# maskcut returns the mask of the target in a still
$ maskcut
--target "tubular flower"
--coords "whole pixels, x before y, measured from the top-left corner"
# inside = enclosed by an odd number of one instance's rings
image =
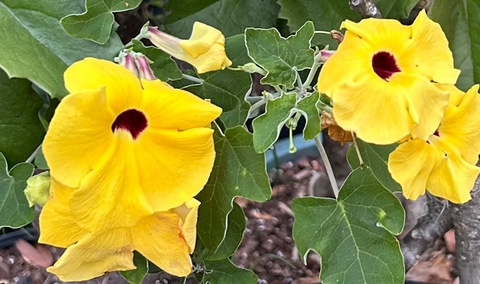
[[[440,88],[451,92],[450,101],[445,110],[445,114],[438,129],[426,141],[419,139],[411,139],[397,147],[389,156],[388,168],[393,178],[402,186],[405,197],[416,200],[419,196],[424,194],[426,189],[433,195],[447,199],[455,203],[464,203],[471,199],[470,193],[476,178],[480,172],[480,168],[475,166],[480,152],[480,117],[478,113],[480,106],[480,97],[477,92],[480,86],[476,85],[465,94],[453,86],[440,86]]]
[[[195,196],[205,185],[212,169],[215,155],[212,135],[214,130],[205,127],[221,114],[221,109],[185,91],[177,90],[158,80],[150,81],[140,80],[125,68],[107,61],[88,58],[72,65],[65,73],[66,88],[71,94],[62,100],[49,127],[43,146],[43,150],[53,178],[67,187],[76,188],[69,199],[70,210],[78,225],[87,231],[93,233],[121,227],[132,227],[148,216],[178,207]]]
[[[67,249],[54,266],[48,268],[47,271],[55,274],[63,281],[82,281],[103,275],[105,272],[131,270],[136,268],[133,263],[133,250],[136,250],[159,267],[169,273],[178,276],[185,276],[189,274],[192,266],[190,256],[195,246],[197,211],[200,203],[193,198],[177,208],[161,212],[156,212],[143,218],[136,224],[130,227],[121,227],[101,232],[89,232],[81,227],[72,213],[72,209],[69,205],[75,192],[79,190],[67,187],[53,178],[49,201],[43,209],[40,219],[41,233],[39,241]]]
[[[325,64],[319,76],[318,90],[332,98],[334,106],[333,113],[336,121],[343,129],[356,132],[358,137],[367,142],[379,144],[389,144],[398,141],[411,133],[413,137],[425,140],[437,128],[449,99],[449,93],[437,87],[433,82],[444,84],[454,84],[460,71],[453,68],[453,58],[446,38],[439,25],[431,21],[423,10],[411,26],[404,26],[395,20],[375,19],[366,19],[357,24],[347,20],[342,23],[342,27],[347,29],[345,37],[338,49]]]
[[[231,66],[232,62],[228,58],[225,52],[225,36],[218,30],[200,22],[194,22],[193,29],[190,39],[186,40],[182,40],[162,32],[155,28],[151,27],[147,28],[150,41],[156,46],[177,59],[187,62],[195,67],[199,74],[222,69],[227,66]]]

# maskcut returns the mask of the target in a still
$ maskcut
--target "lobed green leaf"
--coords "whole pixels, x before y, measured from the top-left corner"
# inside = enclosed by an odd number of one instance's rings
[[[370,169],[366,168],[358,168],[351,173],[340,191],[338,200],[312,197],[298,198],[293,201],[292,207],[295,217],[293,232],[293,237],[301,255],[305,257],[307,252],[312,249],[319,253],[322,259],[321,281],[325,284],[401,284],[404,280],[404,266],[403,259],[398,241],[394,236],[401,232],[404,222],[404,211],[398,199],[378,182]]]
[[[279,8],[275,0],[221,0],[196,13],[177,21],[171,23],[169,18],[175,17],[176,14],[167,16],[165,27],[168,33],[185,39],[190,37],[193,25],[196,20],[219,29],[227,37],[239,34],[243,34],[247,27],[252,27],[268,28],[276,25]],[[189,1],[192,2],[198,2],[194,7],[202,6],[213,1],[209,0],[207,1]],[[173,2],[185,2],[183,1],[170,1]]]
[[[52,96],[60,98],[67,94],[63,80],[63,74],[66,68],[73,63],[86,57],[93,57],[112,60],[123,46],[118,36],[113,32],[105,45],[100,45],[88,40],[77,39],[68,35],[60,24],[60,19],[69,14],[82,12],[85,1],[57,0],[32,1],[28,0],[0,0],[0,26],[5,28],[0,29],[0,67],[4,69],[10,77],[19,77],[29,79]]]
[[[260,81],[265,84],[275,85],[285,85],[288,89],[292,89],[297,77],[297,71],[311,67],[314,59],[314,52],[310,47],[310,42],[314,34],[314,28],[313,23],[309,21],[304,24],[295,34],[287,38],[282,37],[276,28],[268,29],[247,28],[245,32],[245,42],[248,50],[248,54],[254,61],[269,73]]]
[[[462,70],[456,84],[462,91],[467,91],[473,84],[480,83],[480,2],[476,0],[451,1],[447,0],[436,0],[430,11],[430,18],[440,24],[447,37],[449,42],[449,46],[453,53],[455,68]]]
[[[383,186],[392,192],[401,192],[402,190],[401,186],[393,179],[388,169],[388,159],[391,152],[395,150],[398,144],[384,145],[369,144],[357,138],[357,144],[359,148],[361,156],[364,162],[372,171],[374,175]],[[353,170],[361,166],[360,165],[354,145],[353,145],[348,149],[347,160]]]
[[[136,284],[142,284],[142,282],[148,271],[148,262],[146,258],[142,255],[136,251],[134,251],[133,263],[137,268],[133,270],[124,271],[120,271],[120,273],[129,283]]]
[[[198,234],[203,244],[211,251],[216,251],[219,246],[225,238],[227,229],[226,227],[228,214],[233,210],[232,201],[234,197],[239,196],[259,202],[263,202],[267,200],[271,197],[271,188],[269,178],[266,172],[265,154],[257,154],[253,148],[253,138],[251,134],[241,126],[225,130],[224,136],[216,126],[214,135],[216,156],[214,166],[209,181],[197,197],[202,203],[199,208],[198,227],[197,225]]]
[[[226,69],[214,72],[210,72],[200,75],[200,78],[204,80],[204,84],[190,86],[185,89],[204,99],[210,99],[212,103],[222,108],[223,112],[220,118],[226,128],[230,128],[244,124],[247,118],[250,105],[245,99],[250,91],[252,82],[250,74],[240,71],[234,71]],[[250,61],[248,57],[244,42],[244,35],[236,35],[226,39],[226,52],[229,59],[233,62],[234,66],[246,64]]]
[[[304,116],[306,120],[306,124],[303,133],[304,139],[307,140],[313,139],[321,132],[320,115],[320,111],[316,104],[319,100],[319,92],[314,92],[309,96],[304,98],[297,103],[297,108],[300,113]]]
[[[86,0],[85,12],[78,14],[71,14],[61,19],[61,24],[65,30],[70,36],[81,39],[87,39],[100,44],[104,44],[109,40],[113,25],[115,21],[113,12],[121,12],[133,9],[139,6],[142,0],[91,0]]]
[[[236,266],[228,259],[225,259],[217,261],[206,261],[205,264],[208,271],[203,277],[204,283],[215,284],[256,284],[258,280],[258,276],[250,270],[240,268]]]
[[[36,149],[41,143],[45,134],[45,130],[39,118],[39,112],[44,104],[42,100],[32,88],[32,83],[27,80],[15,78],[10,80],[6,73],[0,69],[0,150],[5,156],[10,167],[27,159]]]
[[[33,221],[35,214],[34,207],[29,207],[24,191],[27,185],[26,180],[32,176],[34,169],[33,165],[28,163],[22,163],[15,165],[9,172],[7,162],[4,155],[0,152],[0,216],[2,216],[0,220],[0,228],[6,227],[15,228],[19,228],[24,226]]]

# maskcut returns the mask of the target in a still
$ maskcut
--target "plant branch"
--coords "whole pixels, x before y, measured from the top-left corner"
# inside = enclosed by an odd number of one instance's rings
[[[352,131],[351,133],[353,142],[356,152],[358,156],[360,166],[363,167],[364,163],[356,140],[357,138],[354,132]]]
[[[203,84],[204,82],[204,80],[196,77],[185,74],[182,74],[182,76],[183,78],[191,81],[197,83]]]
[[[320,60],[322,56],[322,54],[323,53],[319,52],[318,53],[314,58],[314,62],[306,79],[302,86],[302,89],[304,89],[308,88],[313,80],[318,69],[321,65]]]
[[[336,179],[334,175],[332,166],[331,165],[324,147],[323,146],[322,142],[320,140],[319,136],[316,136],[314,140],[315,140],[316,145],[320,153],[320,155],[324,163],[331,186],[335,196],[335,198],[338,198],[339,190]]]
[[[417,223],[414,227],[400,242],[402,253],[404,257],[405,266],[406,272],[415,265],[416,265],[421,256],[426,249],[433,246],[436,240],[444,235],[447,231],[451,229],[453,225],[449,207],[447,207],[445,202],[427,193],[426,195],[427,199],[428,213],[422,217],[418,219]]]
[[[36,149],[27,159],[25,162],[25,163],[29,163],[33,162],[35,158],[39,152],[41,150],[42,146],[43,143],[41,143]]]
[[[349,2],[350,8],[356,12],[363,18],[383,18],[379,10],[374,3],[370,0],[350,0]]]

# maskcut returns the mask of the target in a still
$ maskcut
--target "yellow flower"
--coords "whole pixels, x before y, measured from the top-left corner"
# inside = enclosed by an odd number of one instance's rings
[[[325,64],[319,76],[318,90],[332,98],[334,118],[343,129],[356,132],[358,137],[367,142],[379,144],[391,144],[403,138],[411,133],[413,137],[425,140],[437,128],[449,99],[448,93],[436,87],[432,82],[444,84],[454,84],[460,71],[453,68],[453,58],[446,38],[439,25],[431,21],[423,10],[411,26],[404,26],[395,20],[375,19],[364,19],[359,24],[346,20],[341,27],[347,29],[344,41],[340,44],[338,49]]]
[[[162,212],[157,212],[145,217],[136,224],[130,227],[121,227],[97,233],[91,233],[79,226],[71,211],[69,204],[73,196],[78,189],[68,188],[52,178],[51,198],[44,208],[40,217],[41,234],[39,242],[49,244],[67,249],[54,266],[48,268],[47,271],[55,274],[63,281],[82,281],[103,275],[105,272],[130,270],[136,268],[133,263],[133,250],[136,250],[163,270],[171,274],[179,276],[187,276],[191,271],[192,265],[190,255],[195,247],[196,225],[198,207],[200,203],[193,198],[177,208]]]
[[[438,86],[444,90],[451,92],[450,101],[439,127],[426,141],[419,139],[413,139],[401,144],[389,155],[388,167],[393,178],[402,186],[405,197],[416,200],[419,196],[424,194],[426,189],[433,195],[447,199],[455,203],[464,203],[471,199],[470,193],[476,178],[480,172],[480,168],[475,166],[480,152],[480,116],[478,112],[480,108],[480,97],[477,93],[480,86],[475,85],[465,94],[453,86]]]
[[[222,69],[227,66],[231,66],[232,62],[228,58],[225,52],[225,36],[218,30],[200,22],[194,22],[193,29],[190,39],[186,40],[182,40],[162,32],[155,28],[151,27],[148,28],[149,39],[156,46],[177,59],[187,62],[195,67],[199,74]]]
[[[221,114],[221,109],[183,90],[177,90],[158,80],[150,81],[140,80],[125,68],[108,61],[88,58],[72,65],[65,73],[66,88],[71,94],[62,100],[49,127],[43,146],[44,154],[51,171],[51,176],[67,187],[76,188],[69,200],[69,206],[77,224],[85,230],[95,234],[108,229],[134,226],[145,217],[177,207],[194,197],[205,185],[212,169],[215,156],[212,129],[205,127]]]

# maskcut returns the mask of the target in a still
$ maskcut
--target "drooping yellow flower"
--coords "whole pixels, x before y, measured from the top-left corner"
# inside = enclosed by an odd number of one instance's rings
[[[389,156],[388,167],[392,176],[402,187],[405,197],[415,200],[427,190],[433,195],[447,199],[455,203],[464,203],[471,199],[470,192],[473,187],[476,178],[480,172],[480,168],[475,166],[480,152],[480,117],[479,113],[480,107],[480,97],[477,92],[480,86],[476,85],[465,94],[453,86],[439,86],[444,90],[451,92],[450,101],[439,127],[426,141],[419,139],[411,139],[397,147]]]
[[[333,104],[333,113],[336,121],[343,129],[356,132],[358,137],[367,142],[379,144],[390,144],[400,140],[411,133],[413,137],[425,140],[437,128],[449,99],[448,92],[442,90],[433,83],[454,84],[460,72],[453,68],[453,58],[446,38],[439,25],[430,20],[423,10],[411,26],[403,26],[398,21],[383,19],[366,19],[358,23],[344,21],[341,27],[347,29],[344,41],[340,44],[338,49],[325,64],[319,76],[318,90],[332,98]]]
[[[192,265],[190,255],[195,247],[196,225],[198,207],[200,203],[193,198],[177,208],[162,212],[156,212],[143,218],[136,224],[130,227],[121,227],[97,233],[92,233],[82,228],[73,215],[69,203],[72,199],[72,195],[79,189],[68,188],[52,178],[50,199],[42,211],[40,218],[41,233],[39,242],[49,244],[67,249],[54,266],[48,268],[47,271],[55,274],[63,281],[82,281],[103,275],[105,272],[130,270],[136,268],[133,263],[133,250],[136,250],[163,270],[171,274],[179,276],[187,276],[191,271]]]
[[[205,185],[212,169],[215,155],[212,135],[214,130],[206,127],[221,114],[221,109],[183,90],[177,90],[158,80],[150,81],[140,80],[125,68],[108,61],[88,58],[72,65],[65,73],[66,88],[70,93],[59,105],[49,127],[43,146],[44,153],[53,178],[68,187],[79,189],[72,193],[69,203],[72,214],[79,226],[92,233],[114,228],[135,226],[139,221],[157,212],[163,212],[179,206],[194,197]]]
[[[225,36],[218,30],[200,22],[194,22],[193,29],[190,39],[186,40],[182,40],[151,27],[148,28],[149,39],[156,46],[177,59],[187,62],[195,67],[198,73],[201,74],[206,72],[219,70],[231,65],[232,63],[228,58],[225,51]]]

